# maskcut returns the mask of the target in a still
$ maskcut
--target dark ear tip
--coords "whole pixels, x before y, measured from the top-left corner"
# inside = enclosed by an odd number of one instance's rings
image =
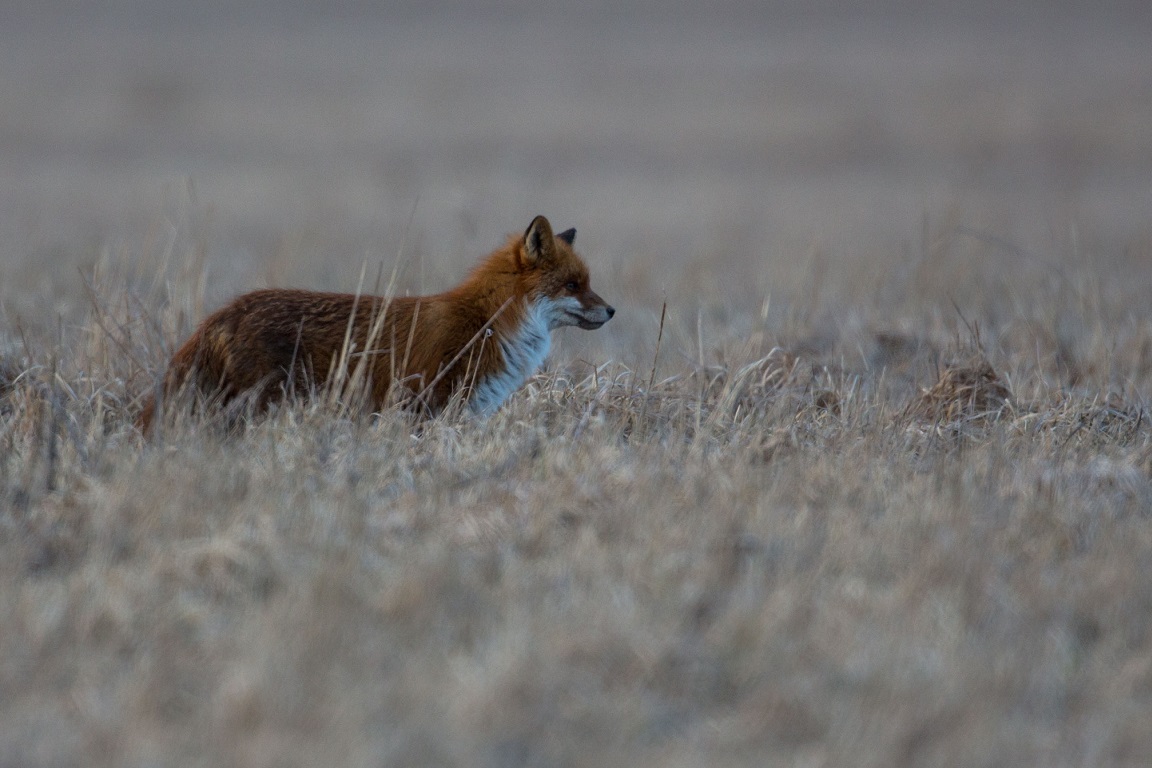
[[[527,232],[542,225],[550,225],[546,217],[542,215],[537,215],[532,220],[526,231]]]
[[[573,245],[576,234],[576,228],[571,228],[556,235],[557,238],[564,241],[569,245]]]

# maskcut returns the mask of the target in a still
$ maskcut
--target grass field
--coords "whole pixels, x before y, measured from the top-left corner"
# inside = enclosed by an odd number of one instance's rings
[[[159,22],[137,35],[33,21],[0,52],[2,184],[0,320],[0,765],[697,766],[1120,766],[1152,763],[1152,318],[1151,67],[1144,28],[1122,16],[1027,26],[1037,38],[931,22],[844,30],[836,19],[664,29],[719,58],[666,56],[658,33],[583,27],[546,59],[536,23],[472,29],[422,21],[259,37],[300,42],[292,57],[241,45],[250,29],[182,37]],[[176,342],[230,294],[268,284],[350,289],[397,264],[405,291],[438,290],[536,212],[578,230],[595,289],[620,311],[601,331],[562,330],[548,367],[488,421],[453,415],[418,425],[402,411],[350,416],[331,403],[298,402],[231,430],[211,415],[180,413],[150,442],[131,423]],[[415,58],[422,66],[375,86],[368,70]],[[545,99],[545,116],[520,120],[508,108],[523,96]],[[393,122],[383,103],[408,89],[412,116]],[[521,58],[471,58],[527,39]],[[59,36],[70,56],[48,55]]]

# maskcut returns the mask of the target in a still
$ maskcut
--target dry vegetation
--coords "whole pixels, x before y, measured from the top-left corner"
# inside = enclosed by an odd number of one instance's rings
[[[1148,2],[874,3],[853,11],[840,2],[534,3],[335,3],[118,0],[107,3],[6,3],[0,35],[0,768],[47,766],[805,766],[1148,766],[1152,764],[1152,22]],[[337,403],[296,403],[242,426],[181,410],[148,442],[130,426],[177,340],[233,294],[269,285],[352,291],[367,252],[367,285],[403,249],[402,290],[437,290],[537,212],[578,230],[596,290],[620,310],[599,332],[560,331],[551,364],[487,422],[454,415],[419,425],[404,413],[344,414]]]
[[[155,253],[106,253],[89,279],[88,309],[74,321],[25,328],[9,316],[0,330],[0,765],[337,765],[582,766],[771,765],[1136,765],[1152,760],[1152,436],[1146,407],[1152,380],[1148,247],[1114,256],[1067,248],[1005,266],[1002,248],[947,225],[927,239],[921,254],[896,257],[876,269],[900,296],[866,292],[858,275],[815,268],[777,315],[725,304],[722,292],[696,296],[696,306],[745,318],[705,330],[674,294],[659,351],[652,337],[644,353],[656,366],[561,358],[487,422],[452,416],[418,426],[401,411],[350,419],[326,405],[293,404],[236,430],[185,412],[147,445],[130,423],[172,344],[200,314],[201,274],[141,269]],[[195,264],[196,243],[183,236],[173,262]]]

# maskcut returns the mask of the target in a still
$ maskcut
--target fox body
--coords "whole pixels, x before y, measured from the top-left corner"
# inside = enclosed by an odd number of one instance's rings
[[[616,311],[590,289],[588,268],[573,249],[575,229],[554,235],[547,219],[537,215],[523,235],[514,237],[479,263],[461,286],[431,296],[391,298],[282,289],[261,290],[242,295],[204,320],[174,355],[158,390],[162,399],[189,385],[224,402],[247,395],[258,409],[281,397],[287,388],[304,395],[329,383],[341,371],[345,381],[356,375],[362,376],[363,390],[374,410],[384,407],[393,384],[398,382],[419,406],[435,414],[459,391],[472,412],[491,414],[540,367],[551,349],[550,331],[565,326],[599,329]],[[137,423],[147,434],[160,404],[155,396],[146,403]]]

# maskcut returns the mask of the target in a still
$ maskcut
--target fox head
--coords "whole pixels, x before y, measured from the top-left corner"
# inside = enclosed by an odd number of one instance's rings
[[[615,310],[590,288],[588,268],[572,248],[576,233],[574,228],[554,235],[549,221],[543,216],[536,216],[525,232],[517,252],[518,267],[528,283],[528,299],[535,303],[546,319],[550,330],[565,326],[577,326],[583,329],[598,329],[615,314]]]

